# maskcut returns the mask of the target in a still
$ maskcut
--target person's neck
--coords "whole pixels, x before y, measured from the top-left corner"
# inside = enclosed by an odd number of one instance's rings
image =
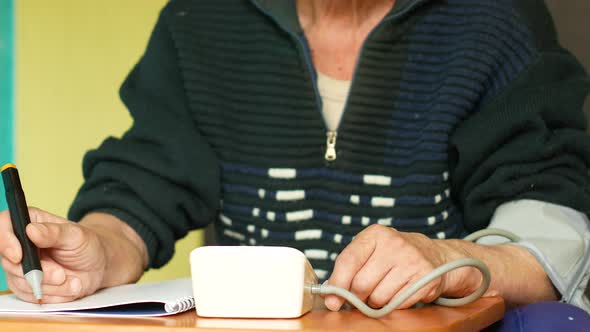
[[[296,0],[299,21],[311,49],[312,60],[316,70],[334,78],[342,80],[351,80],[359,52],[363,43],[372,29],[390,12],[396,0],[305,0]]]
[[[368,25],[373,25],[385,16],[392,8],[396,0],[296,0],[301,24],[304,30],[306,30],[313,26],[322,25],[326,23],[337,25],[350,29],[362,29]]]

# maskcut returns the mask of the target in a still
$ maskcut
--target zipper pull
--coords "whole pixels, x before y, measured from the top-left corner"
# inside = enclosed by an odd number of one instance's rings
[[[332,161],[336,160],[336,144],[337,132],[335,131],[328,131],[327,134],[326,148],[325,159],[328,161]]]

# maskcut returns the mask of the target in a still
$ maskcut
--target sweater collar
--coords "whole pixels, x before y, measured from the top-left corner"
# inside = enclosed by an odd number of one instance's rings
[[[298,35],[302,33],[302,31],[297,14],[295,0],[250,0],[260,11],[274,19],[282,28],[293,34]],[[415,9],[428,2],[434,0],[397,0],[392,9],[382,20],[388,20],[394,18],[399,18],[404,17],[412,13]]]

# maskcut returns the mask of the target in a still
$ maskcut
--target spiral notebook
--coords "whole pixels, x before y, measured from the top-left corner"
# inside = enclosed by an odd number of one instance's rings
[[[76,301],[67,303],[39,305],[25,302],[18,299],[12,294],[0,296],[0,315],[4,313],[8,314],[61,315],[71,315],[113,317],[129,316],[134,317],[151,317],[171,315],[193,309],[195,305],[192,291],[191,278],[187,278],[153,283],[123,285],[101,290],[94,294]]]

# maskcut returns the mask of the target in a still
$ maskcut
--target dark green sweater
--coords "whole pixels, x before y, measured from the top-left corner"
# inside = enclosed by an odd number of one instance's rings
[[[174,242],[191,230],[215,222],[221,244],[288,245],[306,252],[321,279],[327,278],[335,257],[357,233],[370,224],[381,224],[440,238],[455,238],[487,226],[495,209],[504,202],[525,198],[548,201],[590,213],[590,140],[584,132],[586,122],[580,107],[590,88],[589,78],[575,59],[558,45],[549,14],[541,0],[494,0],[398,1],[394,8],[370,34],[362,49],[336,141],[336,160],[325,160],[326,133],[309,50],[291,0],[171,1],[162,12],[145,53],[121,88],[121,96],[135,122],[122,139],[108,138],[99,148],[88,153],[84,161],[85,181],[68,215],[75,221],[92,211],[109,212],[130,224],[146,242],[152,267],[162,266],[173,254]]]

